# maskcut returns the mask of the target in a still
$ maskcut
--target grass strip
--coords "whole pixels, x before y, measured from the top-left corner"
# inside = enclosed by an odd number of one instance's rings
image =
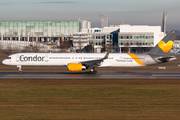
[[[3,119],[129,119],[180,119],[179,112],[180,114],[180,81],[178,80],[111,80],[52,80],[35,80],[13,79],[0,79],[0,104],[0,118]]]

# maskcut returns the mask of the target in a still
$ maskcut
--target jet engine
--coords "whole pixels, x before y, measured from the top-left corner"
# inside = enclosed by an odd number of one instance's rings
[[[84,66],[80,63],[69,63],[68,66],[68,70],[71,71],[79,71],[86,70],[86,67]]]

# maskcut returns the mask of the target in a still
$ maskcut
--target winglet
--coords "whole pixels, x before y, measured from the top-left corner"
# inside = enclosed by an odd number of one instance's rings
[[[107,52],[103,59],[107,59],[109,55],[110,52]]]

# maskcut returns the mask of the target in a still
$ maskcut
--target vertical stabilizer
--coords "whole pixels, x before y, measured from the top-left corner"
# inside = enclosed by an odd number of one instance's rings
[[[178,31],[172,31],[169,33],[156,45],[148,54],[157,55],[169,55],[169,53],[173,46],[174,41],[176,37]]]

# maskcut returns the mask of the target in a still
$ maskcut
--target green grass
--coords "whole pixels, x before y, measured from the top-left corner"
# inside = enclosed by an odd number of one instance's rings
[[[53,119],[125,119],[129,120],[140,119],[180,119],[180,80],[27,80],[21,79],[19,80],[0,80],[0,118],[3,119],[48,119],[46,120]]]

